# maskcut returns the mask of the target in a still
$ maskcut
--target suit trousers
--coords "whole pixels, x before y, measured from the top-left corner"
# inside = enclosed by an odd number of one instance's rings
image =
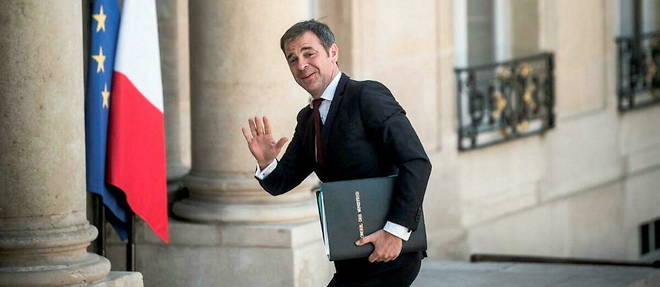
[[[334,274],[333,278],[328,285],[328,287],[384,287],[409,287],[416,278],[419,273],[421,265],[421,259],[416,256],[411,258],[405,258],[405,263],[392,269],[382,272],[369,274],[366,276],[359,276],[351,274],[346,274],[339,272]],[[382,263],[371,263],[374,264],[384,264]]]

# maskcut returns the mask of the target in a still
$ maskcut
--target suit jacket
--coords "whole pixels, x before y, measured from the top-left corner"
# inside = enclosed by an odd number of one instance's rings
[[[312,171],[324,182],[386,176],[394,174],[398,175],[388,216],[388,220],[413,230],[417,228],[421,213],[422,202],[431,169],[431,164],[417,135],[406,116],[405,112],[385,86],[376,81],[354,81],[342,73],[321,134],[325,163],[323,167],[318,166],[315,159],[315,132],[311,106],[306,106],[298,113],[296,129],[292,140],[277,166],[267,177],[260,181],[261,186],[272,195],[283,194],[300,184]]]

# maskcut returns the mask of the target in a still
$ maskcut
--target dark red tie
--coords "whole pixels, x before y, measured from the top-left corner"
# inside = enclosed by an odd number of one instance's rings
[[[315,126],[315,136],[316,154],[317,162],[320,166],[324,166],[323,152],[321,140],[321,127],[322,123],[319,110],[321,102],[324,100],[322,99],[316,99],[312,101],[313,111],[313,118]]]

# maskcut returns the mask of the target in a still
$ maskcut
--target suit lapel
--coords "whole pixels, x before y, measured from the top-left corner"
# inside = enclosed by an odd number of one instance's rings
[[[341,77],[337,85],[334,96],[323,127],[321,135],[321,139],[324,149],[326,156],[327,154],[327,145],[329,138],[330,132],[333,127],[334,119],[337,112],[339,108],[344,95],[349,78],[347,75],[342,73]]]

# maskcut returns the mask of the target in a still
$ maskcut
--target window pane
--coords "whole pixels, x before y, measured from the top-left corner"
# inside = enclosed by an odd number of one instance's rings
[[[654,249],[656,250],[660,250],[660,220],[656,220],[654,223]]]
[[[643,255],[649,253],[649,225],[647,224],[643,224],[645,225],[640,226],[640,233],[641,249],[641,253],[639,254]]]

